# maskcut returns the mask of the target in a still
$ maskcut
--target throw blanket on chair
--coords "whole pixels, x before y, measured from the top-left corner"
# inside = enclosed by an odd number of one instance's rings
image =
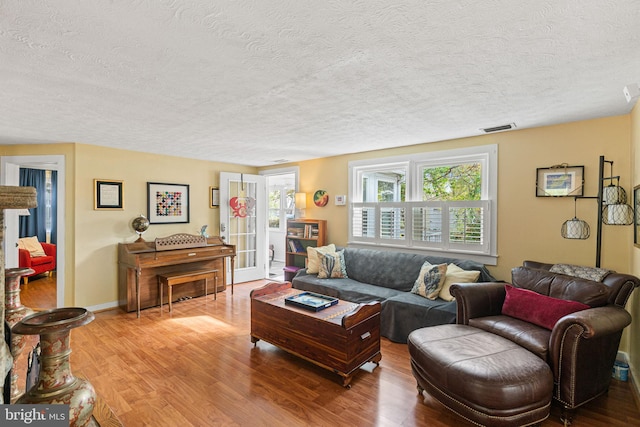
[[[550,269],[551,272],[573,276],[594,281],[601,282],[609,274],[614,271],[600,268],[582,266],[567,264],[554,264]]]

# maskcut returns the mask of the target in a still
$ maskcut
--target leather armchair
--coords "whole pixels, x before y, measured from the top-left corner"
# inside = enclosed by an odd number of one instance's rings
[[[457,301],[457,323],[473,326],[496,334],[509,339],[545,360],[551,368],[554,379],[553,398],[561,404],[565,421],[570,423],[576,408],[607,392],[623,329],[631,323],[631,315],[623,308],[633,289],[640,285],[640,279],[627,274],[611,273],[600,282],[550,272],[551,264],[525,261],[524,266],[512,269],[512,283],[515,287],[527,289],[556,298],[582,302],[591,308],[564,316],[549,330],[531,323],[502,314],[502,308],[506,293],[504,283],[491,282],[485,283],[453,284],[450,291]]]
[[[47,272],[48,272],[50,276],[56,267],[56,251],[57,253],[56,245],[43,242],[41,244],[46,256],[35,257],[31,257],[29,251],[24,249],[19,249],[19,268],[31,268],[35,272],[27,276],[23,276],[24,285],[28,283],[28,278]]]

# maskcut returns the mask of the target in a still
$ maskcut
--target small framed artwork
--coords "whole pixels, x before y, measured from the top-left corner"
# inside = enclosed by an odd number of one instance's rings
[[[189,185],[185,184],[176,184],[147,182],[147,197],[148,217],[150,224],[189,223]]]
[[[217,187],[210,187],[209,189],[210,203],[210,208],[219,208],[220,203],[219,188]]]
[[[123,195],[123,181],[114,180],[94,179],[94,210],[124,210]]]
[[[326,190],[318,190],[314,193],[313,198],[314,204],[318,207],[323,207],[327,205],[329,200],[329,196]]]
[[[634,245],[640,248],[640,185],[634,187],[633,193],[634,213]]]
[[[584,166],[570,166],[560,165],[547,168],[537,168],[536,181],[536,197],[574,197],[583,195],[584,177]]]

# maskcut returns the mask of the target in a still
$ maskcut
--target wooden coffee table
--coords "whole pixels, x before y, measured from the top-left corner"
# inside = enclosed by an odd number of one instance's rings
[[[352,377],[361,366],[368,362],[374,362],[377,366],[381,360],[380,345],[380,302],[361,304],[339,300],[337,304],[317,312],[286,304],[284,298],[304,292],[290,287],[291,283],[272,282],[251,292],[251,341],[255,345],[259,340],[263,340],[341,376],[343,386],[349,388]]]

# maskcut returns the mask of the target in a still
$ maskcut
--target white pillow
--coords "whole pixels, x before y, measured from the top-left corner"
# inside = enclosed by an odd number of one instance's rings
[[[445,281],[439,293],[439,298],[440,298],[446,301],[453,301],[454,297],[450,293],[450,286],[454,283],[467,283],[476,282],[480,275],[480,271],[467,271],[452,263],[447,266]]]
[[[319,254],[334,253],[336,252],[335,244],[330,244],[330,245],[318,247],[306,247],[308,260],[307,265],[307,274],[318,274],[321,260]]]
[[[38,240],[37,236],[32,236],[34,237],[20,238],[18,244],[19,248],[28,250],[30,252],[30,256],[32,257],[47,256],[42,246]]]

